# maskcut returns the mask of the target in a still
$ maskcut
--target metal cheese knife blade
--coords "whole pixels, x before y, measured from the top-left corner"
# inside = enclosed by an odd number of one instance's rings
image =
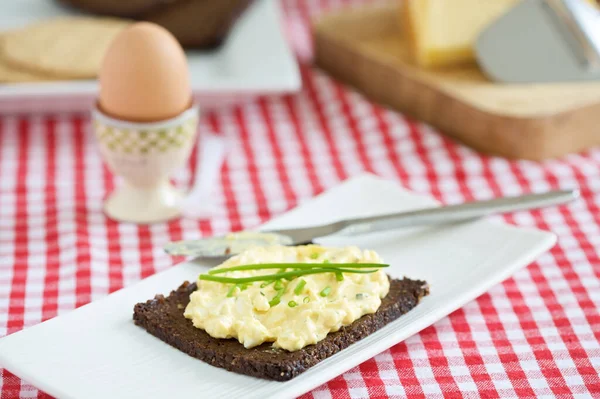
[[[234,255],[242,251],[249,246],[288,245],[295,245],[306,244],[317,238],[335,234],[346,235],[355,235],[409,227],[426,226],[463,222],[492,215],[552,206],[563,204],[579,198],[579,190],[558,190],[544,193],[469,202],[456,205],[451,205],[369,217],[340,220],[329,224],[293,229],[267,230],[254,233],[235,233],[230,236],[173,242],[165,246],[165,251],[172,255],[182,255],[209,258],[220,258]]]
[[[479,65],[489,78],[496,81],[508,83],[526,83],[567,82],[600,80],[600,11],[587,0],[523,0],[505,14],[488,26],[480,35],[475,45],[475,51]]]

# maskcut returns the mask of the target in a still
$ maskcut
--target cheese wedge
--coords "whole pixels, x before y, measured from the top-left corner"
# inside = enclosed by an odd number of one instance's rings
[[[485,27],[506,12],[520,0],[402,0],[401,22],[411,47],[415,63],[424,67],[441,67],[474,62],[473,46],[478,36]],[[597,0],[586,0],[594,6],[598,7]]]
[[[520,0],[403,0],[401,21],[411,46],[415,62],[421,66],[428,67],[446,66],[474,61],[473,45],[479,33],[488,25],[518,2]]]

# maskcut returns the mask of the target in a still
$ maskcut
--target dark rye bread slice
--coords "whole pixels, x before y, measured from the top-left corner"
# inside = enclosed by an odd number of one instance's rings
[[[429,290],[426,282],[405,278],[401,280],[391,279],[390,290],[376,313],[363,316],[350,325],[328,335],[324,340],[294,352],[290,352],[273,347],[271,343],[266,343],[254,348],[247,349],[235,339],[215,339],[202,330],[194,327],[191,322],[182,315],[189,301],[189,296],[196,288],[196,284],[186,282],[168,296],[158,295],[152,300],[135,305],[133,318],[135,323],[144,328],[151,334],[189,355],[204,361],[214,366],[224,368],[231,371],[261,378],[280,381],[290,380],[321,361],[369,335],[413,309],[424,296],[428,295]]]

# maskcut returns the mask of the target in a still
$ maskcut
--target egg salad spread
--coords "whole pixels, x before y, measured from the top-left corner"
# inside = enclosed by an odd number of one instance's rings
[[[378,254],[370,250],[362,250],[356,247],[330,248],[313,245],[292,247],[280,246],[255,247],[229,259],[199,278],[197,290],[192,295],[183,315],[192,321],[194,326],[204,330],[211,336],[217,338],[235,338],[248,349],[266,342],[273,342],[275,347],[294,352],[324,339],[329,332],[334,332],[367,314],[375,313],[389,290],[389,279],[382,269],[374,266],[385,266]],[[238,269],[225,272],[228,267]]]

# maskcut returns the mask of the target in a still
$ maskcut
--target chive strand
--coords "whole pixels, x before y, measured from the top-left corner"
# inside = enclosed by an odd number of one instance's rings
[[[368,274],[376,272],[379,269],[365,270],[342,269],[338,268],[313,268],[315,269],[303,270],[298,270],[287,272],[248,277],[237,278],[216,276],[208,274],[201,274],[199,277],[200,280],[224,283],[248,283],[260,281],[269,281],[283,279],[281,278],[291,279],[306,275],[326,273],[345,273]]]
[[[283,284],[281,280],[276,280],[274,285],[274,289],[278,291],[282,289],[283,288]]]
[[[273,280],[271,281],[265,282],[260,285],[260,288],[264,288],[274,283],[277,280]]]
[[[376,268],[389,267],[389,264],[377,263],[333,263],[326,262],[322,263],[278,263],[266,264],[244,265],[224,268],[220,268],[209,270],[208,274],[212,275],[216,274],[220,274],[237,271],[259,270],[272,269],[280,269],[277,273],[283,273],[287,269],[312,269],[320,267],[335,268]]]
[[[294,290],[294,294],[299,295],[301,294],[306,284],[306,282],[304,279],[300,279],[300,280]]]
[[[238,285],[232,285],[228,291],[227,293],[227,297],[233,297],[233,295],[237,286]]]
[[[283,295],[285,291],[285,290],[283,287],[282,289],[278,290],[276,295],[269,302],[269,306],[271,307],[275,306],[279,304]]]
[[[279,296],[275,296],[274,298],[269,301],[269,306],[272,307],[273,307],[279,304],[280,302],[280,298]]]

